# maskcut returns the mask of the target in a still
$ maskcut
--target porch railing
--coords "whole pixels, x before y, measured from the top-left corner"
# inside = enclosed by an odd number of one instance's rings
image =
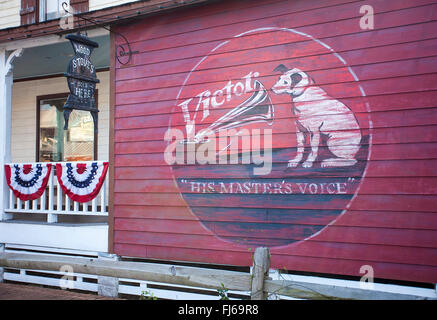
[[[30,213],[47,214],[47,223],[56,223],[58,220],[58,215],[71,215],[102,216],[108,216],[108,200],[107,193],[108,175],[107,175],[99,193],[92,201],[85,203],[81,203],[71,200],[62,190],[56,178],[56,163],[52,163],[52,168],[46,189],[41,197],[35,200],[22,201],[13,194],[12,190],[9,189],[9,202],[5,210],[6,213]],[[92,161],[100,163],[99,161]]]

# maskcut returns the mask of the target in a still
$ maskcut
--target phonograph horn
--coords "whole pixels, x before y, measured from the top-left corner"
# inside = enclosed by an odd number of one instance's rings
[[[218,119],[207,128],[196,134],[195,139],[197,142],[202,141],[206,135],[220,131],[234,128],[258,122],[267,122],[270,126],[273,122],[274,116],[274,107],[269,96],[267,91],[262,84],[257,79],[254,83],[254,92],[248,99],[237,106]]]

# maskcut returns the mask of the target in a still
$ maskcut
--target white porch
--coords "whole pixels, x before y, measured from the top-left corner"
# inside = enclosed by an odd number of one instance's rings
[[[4,168],[4,164],[19,163],[31,164],[43,160],[35,159],[37,141],[36,136],[37,131],[35,117],[36,95],[50,95],[68,92],[66,80],[62,75],[71,57],[65,53],[73,52],[69,42],[62,36],[47,36],[36,41],[32,39],[10,42],[0,49],[0,244],[6,244],[95,252],[108,252],[108,174],[98,196],[93,200],[84,204],[70,200],[58,185],[54,168],[50,175],[48,184],[43,195],[38,199],[31,201],[22,201],[14,196],[6,183]],[[109,118],[109,72],[104,71],[100,73],[101,82],[98,87],[99,118],[100,128],[98,138],[99,146],[95,153],[97,157],[92,160],[107,161],[109,156],[108,146],[109,140]],[[88,36],[103,43],[103,50],[106,51],[109,44],[109,32],[97,29],[89,31]],[[109,67],[109,58],[97,52],[96,69]],[[56,163],[51,162],[55,168]],[[15,82],[18,78],[21,82]]]
[[[16,244],[68,249],[85,250],[100,252],[107,252],[108,227],[107,223],[108,209],[108,203],[107,192],[108,188],[107,177],[97,197],[86,203],[81,203],[71,200],[62,190],[56,178],[56,163],[52,163],[52,169],[49,176],[48,185],[40,198],[34,200],[22,201],[14,195],[13,191],[9,189],[9,196],[5,209],[8,219],[0,222],[0,243]]]

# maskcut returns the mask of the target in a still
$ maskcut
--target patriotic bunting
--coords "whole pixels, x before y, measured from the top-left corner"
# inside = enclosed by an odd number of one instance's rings
[[[93,200],[99,193],[105,179],[109,164],[108,162],[99,162],[75,163],[56,163],[56,173],[59,184],[65,194],[74,201],[84,203]],[[33,164],[6,164],[4,167],[6,180],[8,185],[16,197],[23,201],[34,200],[40,198],[44,192],[47,186],[52,168],[52,164],[48,163],[37,163]]]
[[[98,194],[104,182],[109,163],[105,162],[75,163],[56,163],[56,172],[59,183],[64,193],[72,200],[83,203],[93,200]]]
[[[52,166],[50,163],[37,163],[35,164],[8,164],[4,166],[6,179],[8,185],[16,197],[23,201],[39,199],[44,192],[48,182]]]

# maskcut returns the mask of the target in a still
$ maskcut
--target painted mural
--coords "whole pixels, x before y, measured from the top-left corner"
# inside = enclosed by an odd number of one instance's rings
[[[314,237],[328,225],[333,223],[351,205],[365,175],[371,147],[371,121],[369,117],[369,106],[358,79],[345,60],[330,47],[309,35],[290,29],[269,27],[243,32],[218,45],[195,65],[180,88],[165,137],[167,144],[164,156],[172,168],[174,179],[186,204],[203,225],[220,239],[245,246],[284,246]],[[251,52],[250,47],[258,48],[255,55]]]

